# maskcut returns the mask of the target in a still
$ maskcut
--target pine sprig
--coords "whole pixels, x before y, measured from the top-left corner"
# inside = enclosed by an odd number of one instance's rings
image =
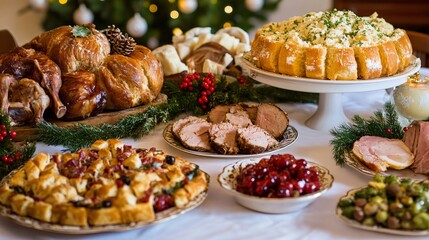
[[[70,127],[60,127],[47,122],[38,123],[37,141],[43,142],[49,145],[63,145],[67,151],[75,151],[84,147],[87,147],[96,140],[100,139],[119,138],[130,137],[136,139],[148,134],[156,125],[173,119],[180,114],[186,112],[191,112],[196,115],[203,115],[212,108],[220,104],[229,104],[247,101],[254,101],[258,102],[279,100],[283,102],[287,101],[298,102],[317,102],[317,94],[296,92],[287,90],[277,89],[273,87],[263,86],[254,87],[254,82],[251,78],[247,79],[246,84],[241,84],[236,81],[229,81],[223,76],[216,80],[216,91],[209,97],[210,103],[208,109],[203,109],[198,105],[197,100],[199,93],[198,91],[183,91],[179,86],[181,79],[166,79],[164,83],[162,92],[168,96],[168,102],[160,105],[150,107],[144,112],[123,118],[115,124],[102,124],[98,126],[92,126],[80,124]]]
[[[353,147],[354,142],[358,140],[363,136],[378,136],[388,138],[400,139],[403,137],[404,133],[403,129],[398,119],[398,116],[392,103],[389,102],[384,105],[384,111],[379,110],[375,112],[373,116],[368,119],[365,119],[357,115],[352,118],[352,123],[348,123],[342,124],[338,127],[331,130],[331,134],[335,137],[330,142],[333,148],[332,152],[337,165],[343,166],[345,162],[345,154],[349,154]]]

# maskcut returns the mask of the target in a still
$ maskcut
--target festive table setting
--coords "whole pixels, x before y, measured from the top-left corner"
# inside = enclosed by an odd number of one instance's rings
[[[425,237],[429,234],[429,189],[425,159],[425,121],[429,116],[425,104],[429,69],[420,67],[420,60],[412,55],[412,46],[405,31],[397,29],[374,14],[368,17],[358,17],[353,12],[335,10],[311,13],[277,23],[269,23],[260,28],[251,42],[246,32],[237,27],[224,28],[213,33],[210,28],[197,27],[173,38],[171,43],[152,50],[140,45],[114,25],[99,31],[94,24],[63,26],[44,33],[0,58],[2,89],[1,115],[2,177],[0,184],[0,239],[119,239],[169,239],[174,238],[203,239],[395,239]]]

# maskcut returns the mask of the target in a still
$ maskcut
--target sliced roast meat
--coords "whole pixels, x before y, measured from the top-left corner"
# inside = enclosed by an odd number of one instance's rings
[[[364,136],[354,143],[352,151],[355,155],[360,161],[371,169],[377,172],[386,171],[387,168],[402,169],[409,167],[414,161],[414,156],[410,150],[401,139],[390,139],[382,137],[374,136]]]
[[[245,128],[239,128],[237,131],[237,142],[239,147],[242,152],[247,153],[254,154],[261,153],[272,148],[276,147],[279,143],[279,142],[263,129],[255,125],[251,125]]]
[[[208,120],[212,123],[216,124],[225,121],[225,117],[226,115],[229,111],[231,107],[231,105],[219,105],[215,107],[208,113]]]
[[[192,121],[198,121],[203,120],[203,119],[193,116],[187,116],[186,118],[180,119],[174,122],[172,126],[172,131],[173,135],[177,138],[179,138],[179,133],[182,127],[188,123]]]
[[[252,123],[247,112],[245,111],[241,105],[237,104],[238,105],[232,105],[230,108],[228,113],[226,113],[225,117],[225,121],[237,126],[241,128],[246,127],[250,125],[252,125]]]
[[[211,145],[213,149],[222,154],[238,154],[239,150],[236,139],[237,131],[238,127],[228,122],[222,122],[224,123],[212,124],[209,130],[210,140]]]
[[[258,104],[240,103],[240,105],[247,113],[252,123],[255,124],[258,108]]]
[[[273,104],[263,103],[258,106],[256,116],[255,125],[259,126],[265,130],[275,138],[277,139],[281,139],[289,124],[289,119],[286,113],[282,109],[277,106]]]
[[[209,138],[209,134],[208,132],[211,125],[212,124],[202,119],[200,120],[190,121],[181,128],[179,132],[179,138],[182,144],[187,148],[192,150],[201,151],[211,151],[212,149],[210,145]]]
[[[404,135],[403,140],[410,149],[415,156],[414,163],[409,167],[416,173],[428,174],[429,172],[429,122],[423,121],[414,121],[408,128]]]

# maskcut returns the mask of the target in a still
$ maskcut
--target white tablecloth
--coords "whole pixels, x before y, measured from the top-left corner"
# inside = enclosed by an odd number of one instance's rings
[[[358,172],[349,166],[342,167],[338,166],[332,156],[331,149],[329,142],[332,138],[331,134],[312,130],[306,126],[305,121],[317,110],[317,105],[311,104],[278,104],[288,113],[291,120],[290,124],[298,130],[299,136],[294,144],[279,153],[292,153],[297,157],[320,163],[331,171],[335,179],[333,187],[308,207],[300,211],[286,214],[267,214],[255,212],[238,205],[231,196],[221,189],[217,181],[217,176],[225,165],[238,161],[234,159],[210,158],[200,157],[181,152],[170,147],[163,139],[162,132],[166,124],[158,125],[150,134],[135,141],[131,139],[122,139],[126,143],[138,147],[155,147],[165,150],[168,154],[180,155],[189,161],[197,163],[205,171],[210,174],[211,178],[208,197],[199,207],[174,219],[158,224],[124,232],[95,234],[89,235],[67,235],[45,232],[22,227],[5,218],[0,217],[0,239],[99,239],[103,240],[114,239],[193,239],[197,240],[258,239],[374,239],[404,239],[404,237],[386,234],[370,232],[353,228],[341,221],[335,214],[335,209],[338,199],[350,189],[365,185],[372,178]],[[350,118],[355,115],[369,116],[378,109],[382,109],[387,97],[385,89],[375,91],[343,94],[343,106],[346,116]],[[54,153],[62,150],[61,146],[54,147],[38,143],[36,152],[42,152]],[[429,69],[422,69],[422,73],[429,76]]]

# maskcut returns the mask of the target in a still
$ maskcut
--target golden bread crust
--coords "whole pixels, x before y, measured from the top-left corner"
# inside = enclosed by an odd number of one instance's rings
[[[179,157],[167,156],[164,152],[154,149],[144,150],[133,148],[117,139],[95,141],[90,148],[82,149],[74,153],[57,153],[52,156],[44,153],[40,153],[31,159],[6,182],[0,188],[0,203],[19,215],[26,216],[45,222],[74,226],[98,226],[155,220],[155,213],[172,207],[185,208],[189,202],[207,189],[208,183],[205,173],[199,170],[197,166],[190,163]],[[135,161],[140,162],[139,166],[135,165]]]

